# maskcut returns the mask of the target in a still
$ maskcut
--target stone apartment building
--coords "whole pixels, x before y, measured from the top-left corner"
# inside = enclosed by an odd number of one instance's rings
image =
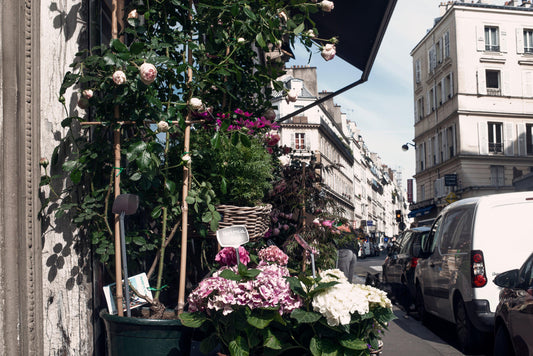
[[[303,157],[314,156],[331,169],[321,171],[327,191],[345,211],[344,217],[351,221],[354,228],[363,227],[368,234],[378,237],[396,235],[399,230],[394,215],[395,209],[405,210],[404,195],[395,176],[395,172],[382,164],[379,155],[370,151],[364,143],[361,132],[354,122],[348,121],[340,106],[330,99],[282,122],[280,145],[290,146],[296,155]],[[282,120],[285,115],[301,109],[330,93],[318,91],[316,67],[294,66],[287,69],[287,74],[281,78],[287,90],[295,89],[299,96],[295,102],[286,101],[283,92],[278,93],[272,101],[278,118]]]
[[[441,17],[435,19],[435,24],[412,50],[415,118],[414,123],[416,159],[417,202],[411,205],[411,215],[423,220],[433,217],[445,206],[456,199],[515,190],[513,181],[530,173],[533,167],[533,9],[529,2],[501,1],[501,5],[489,4],[485,1],[467,3],[455,2],[440,3]]]

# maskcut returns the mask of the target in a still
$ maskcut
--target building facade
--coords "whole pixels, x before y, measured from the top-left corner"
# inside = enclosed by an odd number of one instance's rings
[[[370,151],[365,144],[360,130],[354,122],[349,122],[339,106],[330,99],[306,110],[299,115],[282,122],[280,144],[291,147],[295,155],[304,158],[313,156],[323,164],[322,176],[327,192],[343,209],[345,218],[350,221],[353,228],[361,228],[369,235],[378,238],[397,235],[399,231],[399,224],[394,215],[395,210],[406,211],[405,195],[399,185],[394,171],[382,164],[379,155]],[[318,91],[316,67],[294,66],[287,69],[287,74],[281,78],[287,91],[295,88],[298,98],[293,102],[287,100],[284,92],[278,92],[272,102],[278,119],[304,107],[330,93]]]
[[[411,206],[410,216],[425,219],[433,217],[446,205],[458,199],[481,195],[514,191],[513,180],[530,172],[533,167],[533,46],[533,10],[528,3],[506,2],[501,5],[488,4],[482,1],[475,3],[451,2],[441,4],[441,16],[412,51],[413,65],[416,164],[417,202]]]

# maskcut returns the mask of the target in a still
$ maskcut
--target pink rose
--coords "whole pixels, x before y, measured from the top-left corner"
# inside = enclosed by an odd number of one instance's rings
[[[200,110],[203,106],[203,104],[201,100],[197,98],[192,98],[189,100],[189,104],[193,110]]]
[[[120,70],[118,70],[114,72],[112,77],[113,81],[116,85],[121,85],[125,83],[126,81],[126,76],[124,72]]]
[[[41,157],[43,158],[40,158],[39,164],[45,168],[49,165],[49,162],[47,158]]]
[[[87,89],[83,91],[82,94],[85,98],[89,99],[93,97],[93,91],[91,89]]]
[[[327,44],[322,48],[321,55],[326,61],[328,61],[334,58],[336,53],[336,48],[334,44]]]
[[[326,12],[330,12],[332,11],[334,7],[334,3],[332,1],[326,0],[321,1],[318,5],[322,10],[322,11]]]
[[[140,74],[141,80],[144,84],[149,85],[153,82],[155,81],[157,74],[157,70],[155,66],[153,64],[144,62],[140,67]]]

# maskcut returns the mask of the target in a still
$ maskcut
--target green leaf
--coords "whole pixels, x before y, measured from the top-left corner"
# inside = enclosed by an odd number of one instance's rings
[[[267,47],[264,39],[261,33],[258,33],[256,36],[256,41],[258,45],[262,48],[266,48]]]
[[[316,336],[315,336],[310,340],[310,344],[309,346],[310,350],[313,355],[314,356],[321,356],[321,346],[320,339]]]
[[[111,47],[120,53],[125,53],[129,52],[127,46],[118,39],[115,39],[111,40]]]
[[[149,169],[150,164],[151,160],[151,156],[149,152],[143,151],[140,155],[136,160],[138,166],[140,170],[145,170]]]
[[[41,176],[40,182],[39,186],[44,186],[49,184],[51,180],[51,177],[46,175],[45,176]]]
[[[239,281],[243,280],[242,279],[242,277],[234,272],[228,269],[224,269],[220,274],[220,277],[230,280]]]
[[[81,180],[82,176],[82,172],[80,170],[76,169],[70,173],[70,178],[74,184],[78,184]]]
[[[141,236],[134,236],[132,240],[133,242],[134,243],[139,246],[143,246],[146,242],[146,240]]]
[[[251,146],[251,141],[248,135],[246,134],[240,133],[239,135],[240,137],[240,141],[244,147],[250,148]]]
[[[211,145],[213,148],[214,149],[219,149],[220,147],[221,140],[220,137],[220,133],[218,130],[212,138],[211,141]]]
[[[260,312],[258,313],[254,313],[250,316],[247,319],[248,324],[252,325],[253,326],[258,329],[263,329],[269,325],[274,319],[274,317],[273,313],[277,313],[277,311],[266,311],[260,310]]]
[[[187,203],[187,204],[191,205],[195,203],[196,201],[196,200],[194,196],[188,195],[185,200]]]
[[[134,173],[134,174],[130,176],[130,180],[133,181],[138,181],[142,176],[140,172],[138,172]]]
[[[176,183],[173,181],[168,180],[165,182],[165,186],[168,191],[172,194],[176,191]]]
[[[202,222],[206,223],[210,222],[213,218],[213,217],[212,213],[208,211],[203,214],[202,215]]]
[[[160,206],[158,206],[154,208],[151,213],[151,217],[154,219],[158,219],[161,215],[162,211],[162,207]]]
[[[256,16],[251,9],[245,6],[244,8],[243,6],[243,10],[247,17],[248,17],[254,21],[258,20]]]
[[[301,23],[301,24],[297,26],[294,30],[294,34],[297,35],[302,32],[305,28],[305,27],[304,23]]]
[[[207,355],[213,351],[219,344],[220,346],[220,342],[216,334],[211,334],[206,338],[201,341],[200,346],[200,351],[205,355]],[[182,315],[184,314],[186,313],[182,313]]]
[[[296,309],[291,312],[291,317],[295,319],[300,323],[313,323],[317,321],[322,317],[320,313],[313,312],[309,312],[302,309]]]
[[[222,177],[220,183],[220,187],[221,191],[223,194],[227,194],[227,182],[225,178],[226,177]]]
[[[74,160],[72,161],[68,161],[63,164],[62,167],[64,171],[69,172],[73,171],[77,166],[78,165],[78,161]]]
[[[239,133],[236,132],[232,134],[231,138],[231,142],[233,146],[236,146],[238,144],[239,140]]]
[[[245,339],[241,336],[237,336],[235,340],[233,340],[229,343],[229,347],[231,355],[234,356],[249,356],[249,352],[247,343]]]
[[[267,334],[264,341],[263,345],[268,348],[276,350],[281,350],[282,348],[282,343],[270,329],[267,329]]]
[[[340,338],[339,342],[343,347],[354,350],[363,350],[367,349],[367,344],[364,340],[360,339],[353,335],[349,335]]]
[[[179,315],[179,318],[183,325],[189,327],[193,328],[197,328],[201,326],[207,319],[207,318],[204,312],[196,312],[192,313],[186,312],[184,312]]]
[[[134,42],[130,47],[130,51],[132,55],[136,55],[140,54],[143,50],[145,46],[143,42]]]

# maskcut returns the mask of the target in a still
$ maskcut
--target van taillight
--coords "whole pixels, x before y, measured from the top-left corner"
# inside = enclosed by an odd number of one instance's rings
[[[415,268],[417,266],[418,262],[418,258],[417,257],[413,257],[412,256],[411,261],[410,267],[413,268]]]
[[[471,251],[472,280],[472,287],[482,287],[486,285],[487,281],[485,269],[485,264],[483,255],[482,251],[478,250]]]

